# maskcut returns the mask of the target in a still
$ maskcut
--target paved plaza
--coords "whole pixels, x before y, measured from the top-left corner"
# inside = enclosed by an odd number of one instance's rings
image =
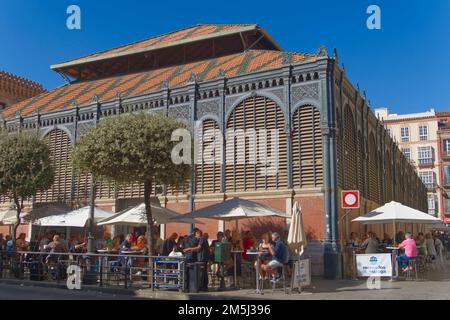
[[[149,289],[141,290],[124,290],[118,289],[112,290],[90,287],[80,291],[70,291],[62,286],[58,287],[52,286],[43,286],[44,284],[29,281],[5,280],[0,281],[0,300],[31,299],[41,300],[52,299],[63,300],[76,299],[102,300],[159,299],[182,300],[272,300],[371,300],[411,300],[415,299],[426,300],[450,300],[450,261],[448,261],[443,269],[431,270],[420,276],[418,281],[409,281],[403,280],[395,281],[381,280],[380,289],[368,289],[366,281],[358,280],[326,280],[319,278],[313,278],[311,288],[305,289],[302,294],[295,293],[285,294],[282,288],[278,288],[274,293],[271,288],[264,289],[262,296],[250,289],[192,294],[163,291],[153,291]]]

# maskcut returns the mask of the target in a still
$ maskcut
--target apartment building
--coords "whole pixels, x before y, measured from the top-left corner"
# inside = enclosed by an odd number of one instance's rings
[[[444,210],[442,201],[439,201],[443,196],[441,187],[442,183],[441,164],[439,154],[438,126],[437,115],[434,109],[425,112],[409,114],[390,114],[388,108],[379,108],[374,111],[379,118],[383,121],[388,132],[398,144],[398,146],[415,167],[418,173],[428,190],[427,201],[428,199],[428,213],[444,219]]]

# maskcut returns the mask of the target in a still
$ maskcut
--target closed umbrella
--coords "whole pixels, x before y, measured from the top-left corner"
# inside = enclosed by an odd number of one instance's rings
[[[301,211],[301,207],[299,203],[295,201],[292,211],[292,217],[287,240],[289,247],[297,253],[299,253],[299,257],[300,256],[307,244],[306,234],[305,236],[303,221]]]

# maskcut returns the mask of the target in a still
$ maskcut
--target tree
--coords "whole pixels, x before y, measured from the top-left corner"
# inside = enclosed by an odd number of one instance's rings
[[[15,244],[17,229],[20,224],[20,215],[23,209],[24,201],[34,196],[40,191],[50,188],[53,183],[54,177],[54,171],[51,163],[50,154],[50,150],[46,142],[35,134],[27,132],[20,132],[12,133],[0,132],[0,195],[5,195],[12,200],[16,208],[16,222],[13,229],[13,241]]]
[[[172,133],[177,129],[185,127],[182,123],[158,113],[139,113],[137,114],[127,114],[116,117],[105,118],[93,129],[84,135],[76,145],[72,156],[73,166],[83,172],[94,174],[95,178],[124,183],[138,182],[144,184],[144,198],[147,222],[147,238],[150,249],[148,253],[153,254],[152,241],[153,220],[150,203],[153,182],[170,185],[179,185],[185,182],[190,176],[190,166],[185,164],[177,165],[171,161],[171,152],[176,142],[171,141]]]

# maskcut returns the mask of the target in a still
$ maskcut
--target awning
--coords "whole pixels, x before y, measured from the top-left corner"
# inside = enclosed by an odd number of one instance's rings
[[[409,207],[397,202],[392,201],[364,215],[352,220],[354,222],[360,222],[364,224],[377,224],[398,223],[396,222],[407,223],[433,224],[442,222],[441,220],[428,214],[415,209]]]
[[[143,203],[137,206],[123,211],[109,218],[105,219],[98,223],[98,225],[123,225],[139,227],[140,226],[147,226],[147,220],[145,212],[145,204]],[[189,218],[184,215],[179,214],[169,209],[159,206],[155,204],[151,204],[152,213],[153,219],[156,224],[165,224],[177,222],[178,223],[194,224],[198,224],[202,222]]]
[[[0,211],[0,225],[11,225],[15,224],[16,220],[16,215],[17,213],[15,209],[9,208],[11,209],[8,209]]]
[[[221,220],[236,220],[242,218],[248,218],[261,217],[276,216],[284,218],[291,218],[291,216],[282,211],[270,207],[256,202],[235,197],[231,199],[194,211],[186,215],[187,217],[194,218],[207,218]]]
[[[36,224],[42,226],[65,227],[85,227],[89,219],[90,211],[90,207],[88,206],[70,212],[58,215],[54,215],[42,218],[34,222]],[[100,221],[110,217],[114,215],[113,213],[96,207],[94,209],[94,222]]]

